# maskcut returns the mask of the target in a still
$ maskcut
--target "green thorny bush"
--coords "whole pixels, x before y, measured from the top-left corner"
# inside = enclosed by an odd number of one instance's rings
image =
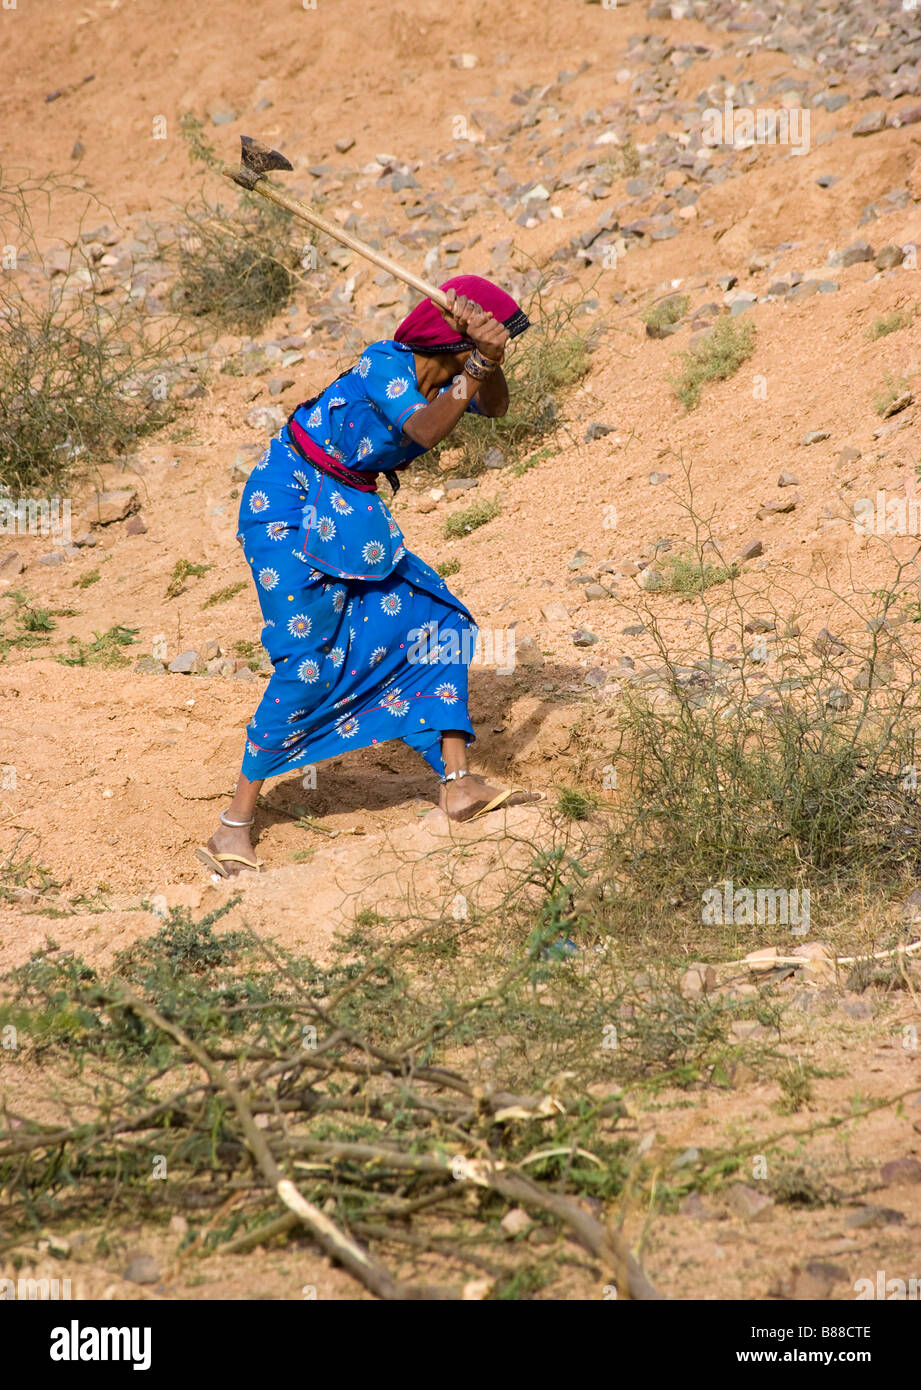
[[[61,220],[75,191],[59,180],[5,183],[0,191],[0,220],[6,260],[0,274],[0,484],[21,495],[37,487],[57,487],[76,466],[85,467],[128,452],[140,437],[159,428],[173,416],[172,386],[186,359],[187,334],[171,318],[140,315],[129,295],[109,287],[78,235],[70,241],[58,239],[70,261],[64,274],[49,278],[35,273],[42,263],[34,219],[42,202]],[[76,214],[80,226],[96,205],[85,203]]]
[[[170,254],[177,272],[174,294],[175,307],[194,318],[204,318],[220,330],[256,332],[289,303],[296,285],[309,282],[303,271],[316,240],[316,233],[296,222],[291,215],[268,200],[241,190],[231,208],[215,201],[202,189],[181,209],[183,225],[179,239]],[[205,138],[201,122],[188,114],[181,123],[191,161],[216,178],[221,164],[213,145]]]
[[[875,542],[876,571],[872,590],[852,579],[849,592],[837,594],[828,579],[780,573],[773,586],[739,571],[707,522],[695,514],[693,496],[687,504],[694,534],[687,552],[695,557],[701,583],[687,586],[681,643],[661,611],[662,598],[650,594],[639,608],[654,665],[624,681],[616,703],[609,708],[619,778],[610,869],[629,907],[637,883],[644,885],[638,903],[666,902],[693,921],[704,891],[720,882],[825,889],[829,906],[823,917],[859,917],[864,893],[890,893],[915,879],[921,866],[921,808],[917,788],[919,586],[921,545],[914,541],[912,555],[899,557],[885,538]],[[801,602],[790,595],[808,577],[827,629],[800,628]],[[704,582],[715,567],[723,578],[715,587]]]

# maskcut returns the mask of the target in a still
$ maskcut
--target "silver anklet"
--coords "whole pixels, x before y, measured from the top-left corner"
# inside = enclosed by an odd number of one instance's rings
[[[234,821],[227,819],[226,812],[221,811],[219,819],[225,827],[232,828],[246,828],[253,825],[255,817],[252,817],[248,820],[243,822],[238,821]]]
[[[462,778],[468,775],[468,769],[461,769],[459,770],[445,775],[441,777],[441,783],[445,784],[450,781],[460,780]]]

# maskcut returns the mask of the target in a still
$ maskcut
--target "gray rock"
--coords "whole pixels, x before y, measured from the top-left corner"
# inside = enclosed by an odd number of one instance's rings
[[[36,563],[46,566],[54,567],[65,563],[67,558],[65,553],[60,551],[53,551],[39,557]]]
[[[636,624],[634,625],[629,625],[622,629],[622,635],[629,636],[643,636],[646,632],[645,624]]]
[[[885,109],[879,109],[864,115],[851,132],[852,136],[867,136],[881,131],[886,128],[887,116]]]
[[[245,417],[245,422],[249,428],[262,430],[273,435],[286,423],[287,415],[281,407],[275,406],[257,406],[250,410]]]
[[[592,558],[588,553],[580,549],[573,555],[567,563],[567,568],[571,571],[575,571],[581,569]]]
[[[785,470],[780,473],[778,480],[777,486],[782,488],[785,487],[798,485],[798,480],[795,475]]]
[[[335,141],[335,148],[339,153],[344,154],[353,148],[356,143],[354,137],[341,137]]]
[[[812,645],[813,654],[821,656],[828,655],[841,655],[847,650],[846,645],[826,628],[823,628],[818,634]]]
[[[889,1184],[900,1184],[905,1183],[916,1184],[921,1183],[921,1162],[910,1155],[887,1162],[881,1169],[881,1176],[884,1183]]]
[[[809,446],[827,439],[830,437],[830,431],[818,429],[807,432],[802,438],[801,443],[804,446]]]
[[[590,442],[596,439],[612,433],[616,431],[617,427],[599,422],[593,422],[588,426],[584,437],[586,442]]]
[[[853,697],[840,686],[833,686],[825,694],[824,701],[825,707],[836,712],[846,712],[853,704]]]
[[[232,123],[237,120],[237,113],[230,110],[213,110],[210,114],[210,118],[214,126],[217,127]]]
[[[197,651],[190,649],[179,654],[169,665],[168,669],[171,673],[188,674],[192,672],[199,660],[199,655]]]
[[[25,567],[25,563],[19,553],[14,551],[8,551],[0,560],[0,579],[10,579],[15,577],[21,573]]]
[[[660,485],[666,482],[670,479],[670,474],[666,472],[653,471],[648,476],[648,480],[649,484],[655,486]]]
[[[769,1217],[774,1206],[774,1201],[768,1193],[756,1189],[744,1183],[733,1183],[728,1190],[727,1198],[730,1209],[737,1215],[748,1221],[764,1220]]]
[[[97,492],[92,500],[88,503],[85,514],[87,520],[90,525],[108,525],[123,519],[138,508],[139,502],[137,491],[132,488]]]
[[[651,592],[660,591],[665,585],[665,580],[663,574],[659,571],[651,567],[647,567],[640,574],[637,581],[640,588],[646,591]]]
[[[274,377],[269,380],[269,389],[270,395],[276,396],[281,394],[288,389],[295,385],[295,379],[290,377]]]
[[[484,458],[484,466],[489,469],[496,469],[504,467],[506,463],[506,459],[504,454],[501,449],[495,447],[488,450]]]
[[[837,268],[846,268],[852,265],[874,260],[874,252],[871,246],[864,240],[860,240],[839,251],[832,252],[828,259],[828,265]]]
[[[134,669],[144,674],[163,674],[167,671],[163,662],[153,656],[148,654],[141,657],[136,661]]]
[[[587,584],[584,589],[584,595],[586,599],[591,601],[605,599],[611,597],[611,592],[600,584],[592,582]]]
[[[875,257],[876,270],[883,271],[900,266],[904,259],[904,253],[901,247],[890,243],[882,247]]]
[[[515,657],[517,663],[528,668],[541,668],[544,664],[544,656],[535,640],[531,637],[525,637],[516,640]]]
[[[161,1277],[158,1264],[155,1258],[147,1253],[136,1251],[128,1252],[126,1266],[123,1273],[123,1278],[127,1281],[142,1285],[150,1285],[158,1283]]]
[[[581,628],[574,631],[572,638],[573,644],[581,648],[589,647],[597,643],[600,639],[588,629]]]
[[[896,1210],[874,1205],[859,1206],[844,1219],[844,1226],[848,1229],[859,1229],[876,1228],[891,1224],[902,1224],[905,1220],[904,1214]]]

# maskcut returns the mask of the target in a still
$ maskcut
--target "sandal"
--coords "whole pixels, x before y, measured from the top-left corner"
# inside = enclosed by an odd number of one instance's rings
[[[224,853],[215,853],[201,845],[196,851],[196,857],[213,872],[224,878],[231,877],[222,865],[227,862],[237,862],[257,872],[262,871],[265,867],[263,861],[251,860],[239,855]]]
[[[533,792],[523,788],[511,788],[500,793],[484,805],[461,817],[450,817],[459,824],[468,823],[504,806],[513,805],[534,804],[545,800],[544,794],[540,792]],[[460,779],[469,775],[465,768],[455,773],[450,773],[441,778],[443,784]]]
[[[461,823],[468,823],[504,806],[510,805],[514,806],[539,803],[545,799],[543,793],[530,791],[523,788],[512,788],[502,792],[494,798],[486,805],[465,818]],[[513,797],[520,797],[518,801],[512,801]]]
[[[265,866],[263,862],[232,853],[225,853],[213,852],[205,846],[200,846],[196,851],[196,857],[213,872],[224,878],[231,877],[222,865],[231,862],[239,863],[256,872],[261,872]],[[226,813],[222,811],[219,818],[222,824],[230,828],[247,828],[254,823],[254,816],[245,822],[229,820]]]

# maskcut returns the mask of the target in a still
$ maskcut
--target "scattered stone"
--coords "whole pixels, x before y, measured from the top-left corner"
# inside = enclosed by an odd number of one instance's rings
[[[646,632],[645,624],[627,625],[622,630],[622,635],[629,636],[643,636]]]
[[[833,686],[825,693],[824,702],[826,707],[837,712],[845,712],[853,705],[853,697],[840,686]]]
[[[756,635],[760,635],[772,632],[776,630],[776,623],[759,617],[755,617],[748,620],[744,625],[744,631],[749,634]]]
[[[840,287],[839,283],[831,280],[823,280],[818,283],[818,292],[825,294],[839,292]]]
[[[698,1192],[692,1191],[683,1199],[678,1208],[679,1215],[698,1220],[709,1219],[711,1214],[706,1204]]]
[[[171,673],[186,674],[190,674],[195,667],[199,659],[199,655],[197,651],[190,649],[179,654],[169,665],[168,669]]]
[[[744,562],[753,559],[760,557],[763,553],[763,543],[759,538],[746,543],[739,552],[738,559]]]
[[[532,1224],[531,1218],[523,1208],[515,1208],[506,1213],[500,1224],[502,1229],[510,1236],[518,1236],[529,1230]]]
[[[884,108],[865,114],[851,132],[852,136],[865,136],[880,132],[886,128],[887,113]]]
[[[909,389],[902,393],[894,400],[887,405],[883,412],[883,419],[892,417],[908,407],[913,401],[913,392]]]
[[[479,486],[479,479],[475,477],[466,478],[460,477],[446,480],[444,486],[446,492],[451,491],[465,491],[473,489]]]
[[[349,136],[345,137],[341,137],[335,141],[335,147],[338,153],[344,154],[348,153],[354,146],[356,142],[354,138]]]
[[[506,463],[506,459],[504,454],[501,449],[494,447],[488,450],[484,458],[484,464],[487,469],[496,469],[504,467]]]
[[[525,637],[516,640],[515,653],[516,662],[524,667],[533,668],[541,668],[544,664],[544,656],[535,640],[531,637]]]
[[[800,494],[794,494],[793,497],[773,500],[763,504],[756,513],[757,519],[761,520],[771,516],[791,513],[801,500]]]
[[[846,268],[852,265],[874,260],[874,251],[866,241],[860,240],[842,250],[831,253],[828,259],[828,264],[833,267],[840,268]]]
[[[847,446],[842,449],[837,457],[835,467],[842,467],[858,460],[862,457],[861,451],[853,446]]]
[[[586,442],[590,442],[596,439],[615,432],[617,427],[599,422],[593,422],[588,426],[584,437]]]
[[[830,437],[830,432],[825,430],[818,429],[807,432],[802,438],[801,443],[804,446],[809,446],[827,439]]]
[[[712,966],[701,963],[697,963],[689,968],[682,976],[679,985],[680,992],[683,998],[690,1000],[699,999],[701,995],[714,989],[717,983],[716,973]]]
[[[588,629],[580,628],[573,632],[572,637],[573,644],[581,648],[589,647],[597,643],[600,639]]]
[[[824,189],[832,187],[838,180],[838,176],[830,174],[825,174],[817,177],[816,182],[818,186]]]
[[[135,662],[135,670],[144,674],[164,674],[166,671],[166,666],[162,661],[151,655],[144,655]]]
[[[878,271],[884,271],[900,266],[904,259],[904,252],[902,247],[892,244],[887,244],[880,249],[876,256],[874,264]]]
[[[543,606],[540,610],[541,614],[545,621],[552,622],[568,622],[571,616],[570,611],[562,603],[554,602]]]
[[[230,679],[255,680],[256,676],[249,666],[246,666],[233,672]],[[170,669],[173,669],[171,665]]]
[[[843,1000],[838,1004],[838,1009],[853,1020],[861,1020],[874,1017],[875,1011],[873,1006],[869,1001],[859,997]]]
[[[451,56],[450,61],[452,67],[468,70],[476,67],[478,63],[478,59],[476,55],[468,52],[463,52]]]
[[[585,675],[584,683],[590,687],[594,688],[598,688],[602,686],[606,683],[607,676],[604,668],[599,667],[588,670]]]
[[[0,580],[9,580],[19,575],[25,569],[25,563],[19,553],[14,551],[9,551],[0,560]]]
[[[67,558],[65,553],[60,551],[52,551],[38,558],[37,563],[42,565],[51,567],[60,565],[65,563]]]
[[[139,505],[138,495],[136,489],[121,489],[117,490],[97,492],[87,507],[85,514],[90,525],[107,525],[124,519],[131,513],[137,510]]]
[[[848,1229],[861,1229],[876,1228],[892,1224],[903,1224],[905,1219],[904,1214],[894,1209],[871,1205],[857,1207],[844,1219],[844,1226]]]
[[[695,1147],[689,1147],[676,1157],[671,1164],[671,1169],[678,1169],[692,1165],[698,1162],[700,1158],[700,1150]]]
[[[138,512],[128,518],[125,525],[124,530],[125,535],[129,536],[133,536],[146,534],[148,529],[140,513]]]
[[[727,1196],[730,1209],[737,1215],[748,1221],[764,1220],[769,1216],[774,1205],[774,1200],[768,1194],[743,1183],[735,1183],[730,1186]]]
[[[854,689],[858,691],[866,691],[889,685],[894,678],[895,672],[893,664],[882,661],[877,661],[871,666],[865,666],[858,673],[853,682]]]
[[[282,394],[296,384],[295,378],[287,377],[274,377],[269,380],[269,393],[273,396],[277,396]]]
[[[567,563],[567,568],[572,571],[576,571],[584,566],[586,562],[590,560],[591,556],[586,552],[580,549],[573,555]]]
[[[651,567],[648,567],[639,574],[637,581],[639,587],[645,591],[653,592],[661,590],[665,584],[665,578],[661,572]]]
[[[817,635],[812,647],[813,653],[820,656],[827,655],[840,655],[846,651],[846,645],[826,628],[823,628]]]
[[[126,1266],[123,1273],[123,1278],[127,1281],[142,1285],[150,1285],[158,1283],[161,1277],[158,1263],[152,1255],[142,1252],[134,1251],[128,1253]]]
[[[264,446],[260,443],[253,443],[244,446],[239,450],[231,467],[231,480],[235,482],[246,482],[254,466],[264,451]]]
[[[784,470],[780,474],[778,479],[777,486],[781,488],[798,485],[798,480],[796,476],[788,471]]]
[[[261,430],[268,434],[275,434],[286,422],[288,414],[279,406],[257,406],[250,410],[245,417],[245,422],[249,428]]]
[[[721,291],[728,292],[738,284],[737,277],[733,274],[729,274],[718,277],[716,281],[717,286]]]
[[[773,1296],[796,1301],[803,1300],[826,1301],[835,1285],[847,1279],[847,1271],[826,1261],[818,1260],[810,1260],[803,1266],[794,1263],[788,1276],[777,1281],[769,1291]]]
[[[916,1158],[908,1156],[886,1162],[881,1169],[881,1177],[885,1184],[898,1184],[907,1183],[914,1184],[921,1183],[921,1163]]]
[[[648,476],[648,480],[649,484],[655,486],[663,484],[670,479],[670,474],[666,472],[661,472],[653,471]]]

